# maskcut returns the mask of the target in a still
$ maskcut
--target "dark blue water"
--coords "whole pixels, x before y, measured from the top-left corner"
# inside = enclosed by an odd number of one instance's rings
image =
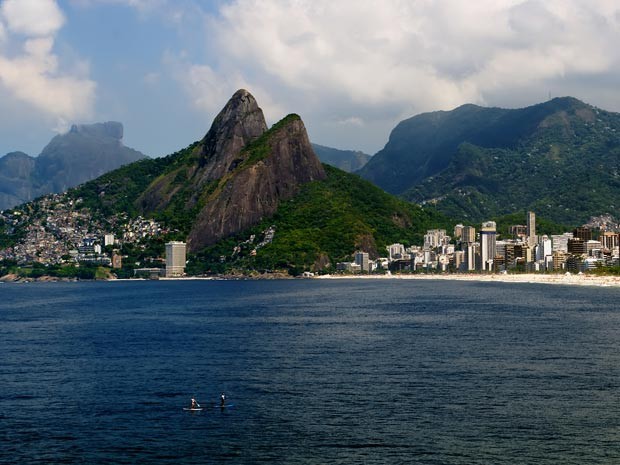
[[[299,464],[378,463],[469,464],[618,464],[620,455],[620,289],[515,284],[410,281],[226,281],[0,284],[0,462],[5,463]],[[211,407],[223,390],[236,406],[223,410]],[[192,396],[208,408],[198,414],[182,411]]]

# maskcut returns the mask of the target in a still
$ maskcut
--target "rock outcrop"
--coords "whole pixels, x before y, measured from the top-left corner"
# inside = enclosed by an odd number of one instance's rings
[[[297,193],[302,184],[312,181],[325,179],[326,175],[322,165],[312,150],[304,124],[297,115],[290,115],[240,153],[238,158],[239,163],[230,176],[221,180],[217,190],[210,197],[198,215],[188,239],[190,250],[198,250],[223,238],[244,230],[258,223],[264,218],[274,214],[280,202],[290,199]]]
[[[33,198],[33,188],[31,178],[35,165],[35,159],[22,152],[11,152],[0,159],[0,210],[6,209]]]
[[[211,127],[200,143],[193,151],[191,157],[154,181],[138,200],[139,208],[146,213],[163,210],[170,207],[171,202],[184,194],[187,198],[184,207],[191,210],[199,201],[206,184],[221,178],[238,165],[238,155],[247,144],[255,140],[268,130],[264,116],[255,99],[248,91],[241,89],[236,92],[216,117]]]
[[[215,119],[210,129],[203,140],[200,152],[200,170],[199,174],[200,184],[221,178],[238,164],[237,156],[246,145],[255,140],[268,130],[264,116],[255,99],[247,90],[241,89],[236,92]]]
[[[268,130],[263,113],[253,96],[243,89],[236,92],[215,119],[209,131],[199,144],[183,160],[178,160],[163,174],[153,181],[137,201],[137,207],[145,214],[167,212],[169,217],[190,216],[193,222],[188,239],[189,249],[195,252],[224,238],[242,231],[258,223],[264,218],[274,214],[280,202],[289,199],[299,191],[299,187],[304,183],[325,178],[323,167],[312,148],[302,121],[297,115],[290,115]]]

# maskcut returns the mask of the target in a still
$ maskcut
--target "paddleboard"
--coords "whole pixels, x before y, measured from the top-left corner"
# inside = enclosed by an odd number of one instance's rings
[[[183,408],[184,411],[201,411],[204,409],[201,407],[199,408]]]
[[[231,404],[226,404],[222,406],[223,405],[214,405],[214,408],[229,408],[234,407],[235,404],[233,403],[229,403]]]

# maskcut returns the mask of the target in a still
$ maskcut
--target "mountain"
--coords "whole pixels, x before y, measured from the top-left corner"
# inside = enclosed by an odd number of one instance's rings
[[[80,204],[106,219],[117,215],[144,216],[161,222],[174,238],[187,240],[189,250],[210,266],[221,262],[221,257],[228,257],[238,241],[246,244],[273,227],[276,235],[253,254],[243,256],[245,267],[319,269],[327,264],[346,257],[361,248],[378,255],[388,243],[403,241],[409,243],[415,238],[421,239],[425,228],[436,225],[443,217],[390,195],[355,175],[321,164],[313,150],[301,119],[297,114],[288,115],[268,130],[261,110],[252,95],[243,89],[233,95],[202,140],[166,157],[139,161],[106,174],[69,192],[73,199],[82,199]]]
[[[11,152],[0,158],[0,210],[11,207],[34,197],[31,178],[35,165],[35,159],[22,152]]]
[[[600,110],[571,97],[563,97],[522,109],[485,108],[473,105],[464,105],[454,110],[422,114],[399,123],[393,131],[384,149],[375,155],[359,174],[391,192],[417,203],[433,203],[441,211],[451,216],[477,222],[489,217],[520,211],[533,210],[551,220],[567,224],[581,224],[591,216],[613,212],[620,203],[620,114]]]
[[[371,156],[361,151],[341,150],[313,143],[312,148],[321,161],[321,162],[329,164],[347,172],[353,172],[362,168],[369,160]]]
[[[145,158],[144,154],[124,146],[122,142],[123,132],[123,124],[116,122],[108,122],[86,125],[74,125],[67,133],[55,136],[47,145],[38,157],[34,158],[20,152],[14,152],[0,158],[0,211],[9,208],[44,194],[62,192],[70,188],[97,177],[120,166]]]

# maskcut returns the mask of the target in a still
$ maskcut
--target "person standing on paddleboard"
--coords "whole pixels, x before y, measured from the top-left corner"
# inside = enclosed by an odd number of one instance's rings
[[[191,398],[191,403],[190,408],[193,409],[199,408],[200,406],[197,401],[193,398]]]
[[[225,407],[226,396],[223,392],[220,397],[220,407]]]

